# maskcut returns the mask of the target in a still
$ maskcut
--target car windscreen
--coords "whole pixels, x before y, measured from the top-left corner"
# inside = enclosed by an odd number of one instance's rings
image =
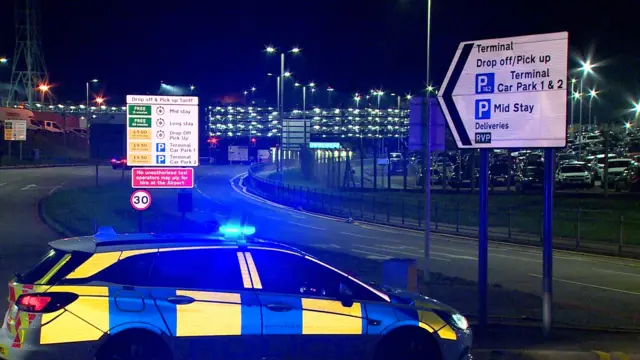
[[[587,171],[581,166],[564,166],[560,168],[560,172],[563,173],[581,173]]]

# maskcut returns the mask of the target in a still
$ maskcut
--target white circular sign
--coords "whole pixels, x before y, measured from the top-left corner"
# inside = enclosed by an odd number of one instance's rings
[[[132,193],[130,198],[130,202],[132,206],[135,210],[141,211],[145,210],[150,207],[151,201],[151,196],[149,192],[145,190],[137,190]]]

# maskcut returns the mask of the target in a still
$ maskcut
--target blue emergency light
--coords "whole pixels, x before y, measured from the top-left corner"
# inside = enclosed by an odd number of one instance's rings
[[[231,237],[246,236],[253,235],[256,230],[254,226],[247,225],[241,226],[243,225],[233,225],[227,224],[219,227],[219,232],[223,234],[226,237]]]

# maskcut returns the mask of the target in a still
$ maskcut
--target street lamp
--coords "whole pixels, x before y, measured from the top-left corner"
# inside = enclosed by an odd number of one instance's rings
[[[44,99],[45,93],[49,92],[51,86],[47,84],[43,83],[38,86],[38,89],[41,93],[41,103],[44,103]]]
[[[89,89],[90,83],[97,83],[98,81],[99,80],[95,78],[86,82],[86,120],[88,125],[89,123]]]
[[[359,102],[361,98],[361,97],[357,92],[354,96],[354,100],[356,101],[356,107],[358,110],[359,106]]]
[[[328,97],[328,106],[330,109],[331,105],[331,95],[334,90],[331,86],[329,86],[327,87]]]
[[[189,87],[192,93],[195,89],[195,86],[194,85],[190,85],[190,87]]]
[[[592,126],[591,121],[591,114],[592,104],[593,98],[597,98],[597,94],[600,92],[594,89],[590,89],[588,94],[590,98],[589,98],[588,117],[588,122],[590,127]]]
[[[380,108],[381,96],[385,94],[384,93],[382,90],[378,90],[373,93],[373,94],[377,96],[377,105],[378,109]]]
[[[244,97],[244,103],[246,106],[246,100],[248,93],[249,92],[245,90],[243,93]]]
[[[96,97],[95,101],[98,105],[102,105],[105,101],[106,100],[102,97]]]
[[[579,85],[579,93],[583,95],[583,84],[584,80],[588,75],[593,74],[593,69],[595,65],[591,63],[589,59],[585,61],[580,61],[581,66],[578,70],[582,72]],[[580,96],[579,113],[579,133],[582,134],[582,118],[583,102]],[[579,153],[578,155],[580,159],[582,155],[581,149],[582,151],[582,136],[580,136],[579,147]]]

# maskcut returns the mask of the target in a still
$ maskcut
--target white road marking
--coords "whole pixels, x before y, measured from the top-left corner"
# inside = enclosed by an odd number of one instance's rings
[[[368,255],[366,257],[366,258],[374,260],[387,260],[392,258],[392,257],[375,253],[362,250],[354,249],[350,249],[350,251],[360,253]]]
[[[270,219],[279,221],[283,219],[277,217],[271,216],[265,216]]]
[[[288,221],[288,223],[289,223],[300,226],[314,229],[319,230],[326,231],[326,229],[325,228],[317,227],[305,224],[297,223],[299,222]]]
[[[20,189],[21,190],[27,190],[37,187],[37,185],[33,184],[29,184],[31,185],[28,185]]]
[[[633,276],[640,277],[640,274],[629,273],[625,272],[613,271],[614,270],[599,269],[598,268],[594,269],[594,270],[602,272],[618,274],[623,275]]]
[[[422,249],[420,248],[410,246],[400,245],[393,245],[377,244],[377,246],[386,248],[397,249],[408,249],[422,251]]]
[[[529,259],[521,257],[513,256],[509,255],[495,254],[489,253],[489,256],[494,256],[508,258],[515,260],[533,262],[538,263],[542,263],[542,260],[533,259]]]
[[[473,249],[469,250],[460,249],[452,248],[444,246],[440,246],[431,244],[431,248],[441,249],[446,250],[457,252],[463,252],[465,253],[470,252],[474,252]]]
[[[640,295],[640,293],[624,290],[618,289],[602,286],[584,283],[574,281],[555,278],[552,279],[555,281],[562,282],[577,285],[589,287],[616,292],[618,292],[633,295]],[[528,274],[531,276],[539,278],[542,278],[542,276],[537,274]]]
[[[404,235],[414,236],[419,237],[423,237],[424,235],[419,234],[411,232],[407,232],[407,229],[398,229],[393,231],[381,228],[381,227],[367,225],[363,225],[361,224],[360,226],[367,229],[388,233],[396,234],[401,233]]]
[[[0,187],[5,185],[8,183],[0,183]]]
[[[293,217],[301,219],[306,219],[306,217],[304,216],[297,215],[293,213],[288,214],[291,215]]]
[[[401,251],[394,250],[388,249],[384,249],[368,246],[356,244],[353,244],[353,246],[379,251],[384,252],[399,253],[397,254],[408,255],[414,257],[421,258],[422,254],[418,255],[418,254]],[[449,262],[450,260],[448,259],[440,258],[432,256],[431,255],[431,259]]]
[[[370,239],[375,240],[383,241],[398,242],[403,242],[399,240],[398,240],[383,238],[370,236],[358,234],[347,232],[340,232],[340,234],[357,237],[362,238]]]
[[[333,244],[310,244],[315,247],[326,248],[335,248],[337,249],[342,248],[339,245]]]
[[[49,192],[49,195],[52,195],[55,191],[61,187],[62,186],[57,186],[53,187]]]

